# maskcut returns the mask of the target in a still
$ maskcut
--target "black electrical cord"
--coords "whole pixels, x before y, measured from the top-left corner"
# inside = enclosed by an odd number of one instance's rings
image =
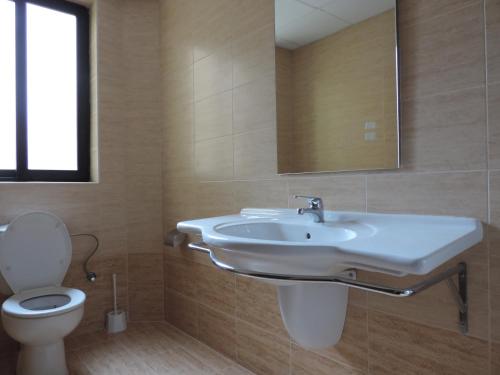
[[[94,256],[97,251],[99,247],[99,241],[98,237],[93,234],[87,233],[80,233],[78,234],[72,234],[69,236],[74,237],[79,237],[84,236],[91,237],[95,240],[96,244],[95,247],[86,259],[83,265],[83,269],[86,275],[87,280],[90,282],[95,282],[95,281],[97,277],[96,273],[93,272],[88,270],[88,263],[93,256]]]

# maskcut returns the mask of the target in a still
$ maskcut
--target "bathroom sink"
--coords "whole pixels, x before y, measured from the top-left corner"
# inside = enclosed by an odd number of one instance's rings
[[[309,209],[243,209],[239,214],[179,222],[177,228],[181,232],[201,235],[203,243],[191,243],[191,248],[207,252],[218,267],[276,285],[280,310],[286,329],[295,342],[306,348],[326,348],[336,344],[340,340],[345,320],[348,296],[348,286],[356,286],[361,289],[405,297],[416,293],[414,289],[398,290],[388,287],[363,283],[346,282],[346,277],[355,278],[354,268],[400,276],[411,274],[420,275],[425,274],[482,240],[482,224],[474,218],[323,211],[322,199],[314,197],[306,197],[309,201]],[[466,321],[466,301],[459,318],[462,323]],[[429,283],[435,283],[457,272],[453,270],[444,276]],[[417,284],[418,289],[423,290],[423,285]],[[463,264],[459,270],[466,270]]]
[[[472,218],[436,216],[367,213],[324,211],[324,223],[315,222],[312,215],[297,215],[297,211],[292,209],[242,209],[240,214],[180,222],[177,227],[181,232],[201,234],[204,243],[209,245],[217,258],[232,267],[260,273],[318,276],[332,275],[348,268],[354,268],[400,276],[411,274],[421,275],[428,273],[448,260],[482,240],[482,227],[479,221]]]

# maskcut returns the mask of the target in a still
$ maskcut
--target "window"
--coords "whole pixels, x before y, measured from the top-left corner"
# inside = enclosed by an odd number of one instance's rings
[[[88,181],[90,164],[89,38],[88,8],[61,0],[0,0],[0,180],[23,181]]]

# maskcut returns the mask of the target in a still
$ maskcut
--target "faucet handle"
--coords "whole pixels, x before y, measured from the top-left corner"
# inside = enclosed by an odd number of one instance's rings
[[[296,199],[299,198],[307,199],[309,206],[309,208],[318,209],[323,209],[323,203],[322,198],[313,196],[297,195],[292,196]]]

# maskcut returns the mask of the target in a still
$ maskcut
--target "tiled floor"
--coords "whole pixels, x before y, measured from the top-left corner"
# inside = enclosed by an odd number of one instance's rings
[[[130,323],[126,332],[110,336],[105,334],[90,335],[77,341],[68,339],[67,346],[67,360],[71,375],[185,375],[197,375],[201,374],[220,375],[252,375],[252,373],[238,365],[234,362],[166,323],[160,322],[156,323]],[[0,373],[5,374],[3,368]]]

